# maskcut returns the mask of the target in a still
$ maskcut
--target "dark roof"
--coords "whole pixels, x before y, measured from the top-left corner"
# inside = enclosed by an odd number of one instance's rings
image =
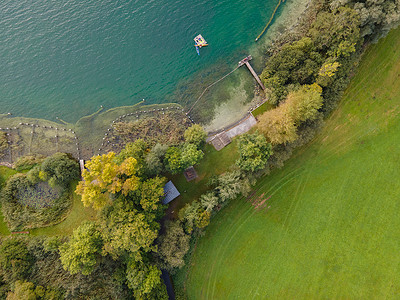
[[[162,201],[163,204],[167,204],[171,201],[178,197],[180,194],[179,192],[171,181],[170,181],[166,183],[164,187],[164,194],[165,198]]]
[[[193,166],[191,166],[184,171],[184,175],[186,179],[188,182],[193,180],[197,178],[198,176]]]

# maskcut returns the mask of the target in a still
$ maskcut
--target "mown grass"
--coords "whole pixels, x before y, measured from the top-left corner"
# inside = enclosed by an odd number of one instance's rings
[[[228,145],[220,151],[216,151],[212,145],[208,144],[205,147],[204,151],[205,155],[203,160],[199,164],[194,167],[199,177],[193,181],[187,182],[183,174],[179,174],[175,176],[171,176],[170,178],[181,194],[175,201],[170,204],[173,208],[175,216],[181,207],[182,208],[185,204],[197,199],[210,188],[207,184],[212,176],[219,175],[229,170],[238,158],[237,146],[235,140],[230,144]]]
[[[253,111],[252,112],[253,116],[256,117],[262,114],[268,110],[272,109],[274,107],[271,103],[267,102],[265,102]]]
[[[399,254],[400,219],[398,215],[400,204],[400,149],[398,145],[400,138],[400,86],[398,82],[400,75],[400,29],[396,29],[377,44],[369,47],[341,103],[324,128],[314,141],[296,152],[283,169],[273,171],[271,175],[261,180],[255,188],[257,192],[253,199],[237,199],[215,217],[198,243],[187,276],[186,289],[189,299],[396,299],[400,292]],[[266,207],[257,211],[250,201],[269,198]]]

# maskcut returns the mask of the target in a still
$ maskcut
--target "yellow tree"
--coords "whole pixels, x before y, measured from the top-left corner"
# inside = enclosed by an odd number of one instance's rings
[[[296,128],[294,121],[287,111],[282,105],[274,109],[268,111],[259,117],[259,121],[257,126],[259,130],[263,133],[269,142],[273,144],[282,144],[294,141],[297,137]]]
[[[86,169],[82,173],[83,180],[79,182],[76,191],[77,194],[82,195],[82,199],[84,206],[92,206],[94,209],[99,210],[103,208],[110,200],[110,193],[113,194],[120,192],[125,195],[132,191],[136,190],[139,184],[139,178],[135,176],[137,165],[136,159],[132,157],[127,157],[119,166],[115,161],[115,152],[110,152],[110,153],[94,157],[85,164]]]

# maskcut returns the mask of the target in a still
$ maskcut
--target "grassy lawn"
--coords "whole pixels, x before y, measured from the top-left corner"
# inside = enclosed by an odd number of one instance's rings
[[[400,291],[400,242],[400,220],[399,216],[400,174],[400,84],[400,29],[396,29],[377,44],[369,47],[339,107],[329,119],[323,130],[312,143],[299,150],[283,169],[274,171],[271,175],[261,180],[255,188],[257,192],[253,199],[237,199],[215,217],[197,245],[187,278],[186,289],[189,299],[398,299]],[[256,210],[250,201],[268,199],[264,208]]]
[[[170,204],[175,214],[186,204],[198,198],[210,188],[207,185],[210,178],[214,175],[219,175],[225,172],[234,164],[238,157],[235,139],[233,142],[221,150],[217,152],[212,145],[207,144],[204,149],[205,155],[203,160],[199,164],[194,167],[199,177],[191,182],[187,182],[183,174],[176,175],[170,178],[182,195]]]
[[[252,112],[253,116],[256,117],[262,114],[268,110],[272,109],[274,106],[268,102],[265,102]]]

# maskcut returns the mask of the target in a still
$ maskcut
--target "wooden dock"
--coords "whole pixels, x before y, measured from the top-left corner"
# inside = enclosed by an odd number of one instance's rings
[[[249,70],[257,82],[263,90],[267,89],[265,87],[256,73],[252,67],[249,62],[252,58],[252,56],[250,55],[248,56],[240,61],[239,60],[238,66],[240,67],[244,65],[246,65]]]

